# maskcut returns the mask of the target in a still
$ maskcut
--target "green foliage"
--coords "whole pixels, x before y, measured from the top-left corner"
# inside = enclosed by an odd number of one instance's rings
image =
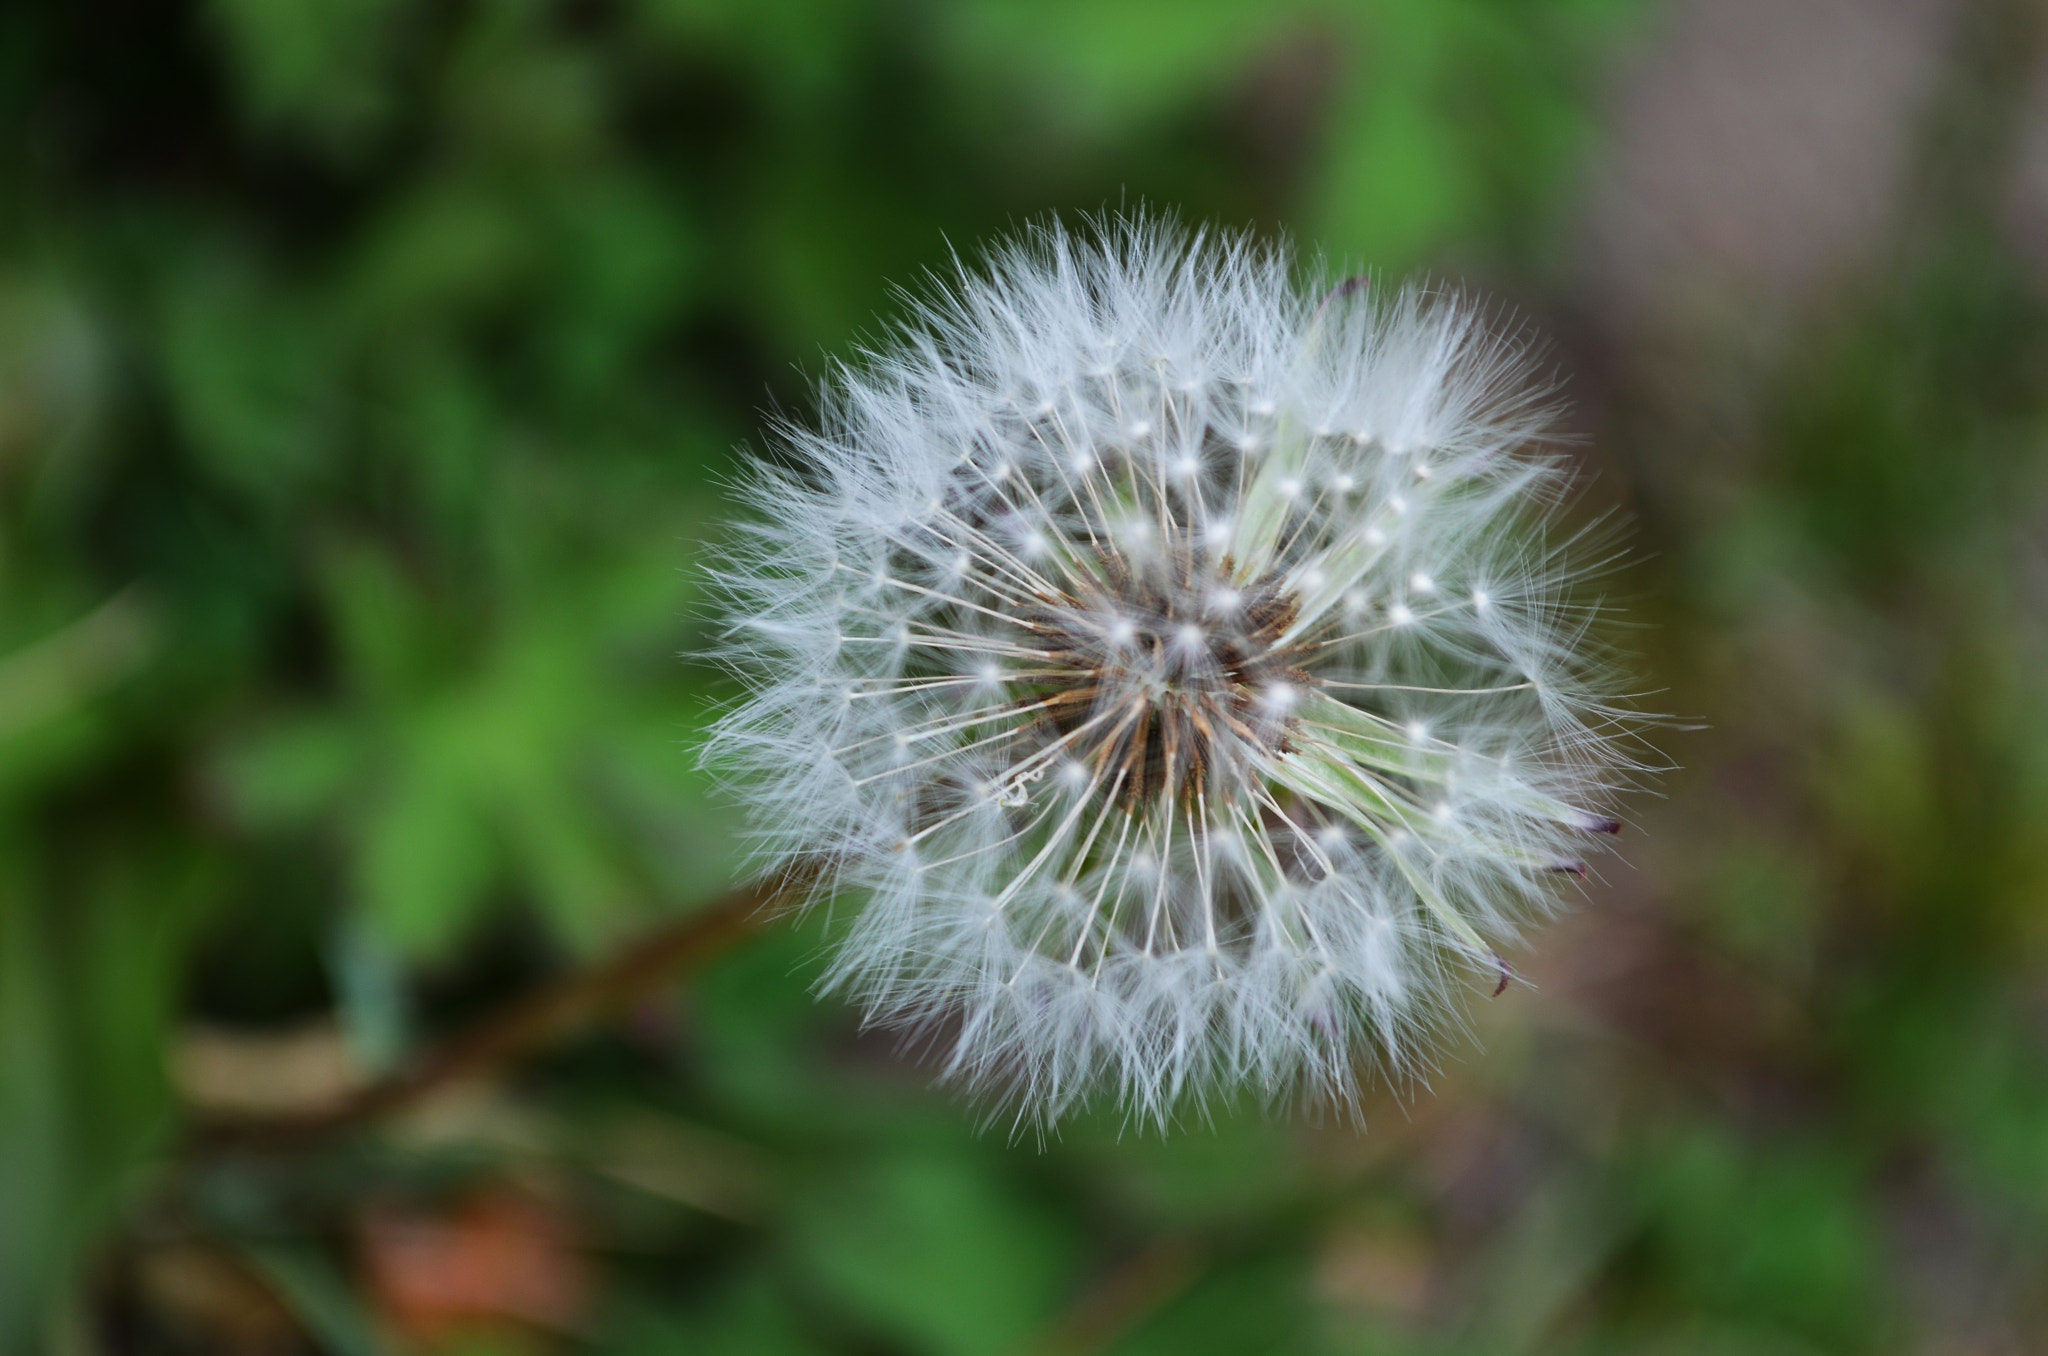
[[[1937,1344],[1920,1298],[1952,1243],[1970,1276],[1959,1308],[2039,1324],[2020,1291],[2048,1253],[2048,1067],[2038,1007],[2048,950],[2048,752],[2039,571],[2048,305],[1967,193],[1921,192],[1997,155],[1942,141],[1907,192],[1936,205],[1865,286],[1831,299],[1726,400],[1747,411],[1733,433],[1659,393],[1719,379],[1566,351],[1622,412],[1602,440],[1656,563],[1633,577],[1673,709],[1701,716],[1637,877],[1615,873],[1535,990],[1477,1006],[1487,1041],[1351,1127],[1238,1114],[1161,1139],[1085,1119],[1042,1146],[932,1090],[909,1048],[810,991],[841,913],[772,928],[626,1016],[397,1125],[277,1154],[183,1153],[203,1039],[303,1038],[356,1068],[388,1069],[469,1017],[718,895],[744,871],[740,828],[693,758],[720,700],[695,574],[726,513],[721,488],[767,407],[802,411],[823,356],[853,354],[929,270],[1024,218],[1145,201],[1296,237],[1349,264],[1477,273],[1572,330],[1566,255],[1614,55],[1644,24],[1634,0],[880,0],[477,0],[223,0],[157,5],[50,2],[0,12],[0,357],[0,1347],[178,1353],[231,1348],[193,1294],[257,1294],[320,1350],[396,1350],[365,1223],[391,1201],[454,1218],[480,1192],[521,1190],[566,1221],[590,1283],[574,1322],[460,1332],[435,1349],[643,1353],[1874,1352]],[[208,1290],[163,1260],[191,1239],[218,1255]]]
[[[171,1114],[163,1072],[163,1053],[174,1003],[173,976],[203,886],[187,853],[160,843],[85,870],[25,878],[24,853],[17,843],[0,918],[0,1164],[7,1165],[7,1209],[0,1213],[0,1325],[18,1332],[38,1316],[41,1298],[89,1236],[139,1185],[144,1160],[163,1145]],[[30,901],[63,900],[60,909],[35,908]]]
[[[984,1156],[919,1150],[876,1153],[852,1164],[826,1167],[816,1182],[799,1190],[789,1230],[798,1261],[835,1300],[879,1332],[894,1334],[912,1349],[967,1356],[1012,1350],[1051,1320],[1070,1279],[1078,1238],[1051,1210],[991,1176]]]

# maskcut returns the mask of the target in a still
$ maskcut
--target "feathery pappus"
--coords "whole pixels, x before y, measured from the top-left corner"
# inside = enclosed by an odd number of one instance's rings
[[[780,426],[781,464],[759,466],[743,488],[752,514],[715,573],[731,622],[726,656],[749,684],[707,748],[749,801],[769,868],[815,868],[816,891],[860,901],[826,980],[882,1020],[923,1026],[943,1044],[945,1072],[1048,1122],[1098,1092],[1160,1124],[1228,1088],[1354,1101],[1365,1075],[1413,1069],[1455,1011],[1454,990],[1504,987],[1517,926],[1553,907],[1560,877],[1579,877],[1631,769],[1632,719],[1612,702],[1578,589],[1585,543],[1553,540],[1565,470],[1544,448],[1554,406],[1524,337],[1493,332],[1469,300],[1420,286],[1302,283],[1287,249],[1143,218],[1030,229],[921,299],[883,347],[829,373],[816,426]]]

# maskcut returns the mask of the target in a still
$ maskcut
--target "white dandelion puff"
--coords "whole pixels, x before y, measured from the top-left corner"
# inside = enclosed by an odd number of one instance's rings
[[[815,864],[822,892],[862,900],[826,980],[882,1020],[923,1024],[943,1042],[945,1072],[1049,1121],[1095,1093],[1160,1123],[1228,1088],[1354,1101],[1365,1076],[1414,1069],[1467,990],[1504,986],[1518,927],[1552,907],[1561,876],[1583,876],[1588,833],[1617,829],[1610,803],[1628,775],[1631,719],[1605,698],[1569,556],[1543,537],[1564,485],[1560,465],[1540,452],[1550,412],[1523,340],[1491,332],[1469,302],[1421,287],[1296,287],[1286,251],[1145,220],[1035,229],[942,287],[881,350],[830,375],[817,427],[783,426],[784,464],[752,473],[750,520],[717,571],[747,696],[715,728],[709,751],[750,801],[769,868]]]

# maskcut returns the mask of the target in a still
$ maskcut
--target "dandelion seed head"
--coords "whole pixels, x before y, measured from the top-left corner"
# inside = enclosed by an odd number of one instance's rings
[[[1630,726],[1589,655],[1570,562],[1542,542],[1563,472],[1539,450],[1550,415],[1521,337],[1492,333],[1463,298],[1423,287],[1300,287],[1286,250],[1146,219],[1033,229],[923,301],[894,343],[830,378],[817,423],[778,430],[787,455],[753,473],[750,520],[715,575],[732,618],[726,655],[750,685],[707,747],[751,807],[766,870],[804,862],[864,900],[824,982],[886,1019],[947,1031],[942,1071],[1045,1122],[1096,1096],[1161,1125],[1230,1086],[1352,1103],[1370,1075],[1409,1073],[1455,1016],[1459,988],[1489,991],[1521,926],[1553,907],[1551,860],[1574,863],[1615,827],[1611,804],[1632,766],[1622,741]]]

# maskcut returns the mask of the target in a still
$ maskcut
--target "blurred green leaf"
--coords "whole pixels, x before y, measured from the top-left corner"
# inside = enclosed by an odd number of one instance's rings
[[[389,1356],[392,1348],[377,1331],[376,1324],[346,1280],[327,1261],[311,1251],[289,1245],[244,1242],[239,1250],[285,1301],[322,1348],[336,1356]]]
[[[416,955],[431,955],[446,948],[473,919],[493,876],[495,842],[486,807],[478,796],[475,750],[461,721],[432,722],[413,732],[400,748],[401,761],[380,780],[376,797],[364,812],[356,884],[369,920],[382,936]]]
[[[215,776],[232,811],[241,822],[258,829],[303,825],[331,808],[359,773],[363,754],[355,728],[330,712],[318,712],[283,718],[269,725],[242,744],[223,751]]]
[[[391,200],[358,239],[344,296],[356,324],[397,334],[462,325],[512,306],[531,282],[539,257],[538,224],[489,182],[444,173]]]
[[[1656,1240],[1674,1265],[1672,1280],[1688,1310],[1769,1321],[1789,1332],[1837,1349],[1861,1348],[1883,1329],[1886,1312],[1878,1285],[1877,1235],[1853,1163],[1802,1148],[1765,1146],[1748,1153],[1704,1128],[1673,1141],[1649,1177]]]
[[[749,1271],[720,1285],[702,1312],[685,1317],[647,1313],[637,1314],[616,1336],[595,1345],[608,1356],[821,1356],[832,1349],[805,1330],[792,1297],[775,1289],[768,1277],[758,1271]]]
[[[1237,1352],[1308,1353],[1320,1347],[1306,1321],[1301,1260],[1285,1252],[1262,1250],[1203,1267],[1190,1285],[1173,1295],[1154,1313],[1137,1313],[1132,1330],[1107,1348],[1115,1356],[1224,1356]]]
[[[974,1159],[923,1153],[914,1157],[876,1156],[816,1182],[798,1193],[792,1227],[795,1243],[813,1274],[868,1325],[910,1341],[918,1351],[964,1356],[1012,1351],[1055,1316],[1057,1303],[1069,1282],[1071,1237],[1055,1216],[1022,1197]]]
[[[1273,5],[1248,5],[1232,0],[1135,0],[1118,4],[1091,3],[1087,0],[970,0],[943,8],[937,34],[947,54],[1019,87],[1038,107],[1090,136],[1104,136],[1214,96],[1240,78],[1247,58],[1299,28],[1320,26],[1339,7],[1298,0]]]
[[[191,449],[211,472],[238,490],[270,500],[292,495],[329,467],[341,443],[343,410],[338,350],[330,320],[305,301],[283,302],[269,294],[272,287],[239,262],[200,266],[178,280],[165,302],[162,336],[164,370],[173,407]]]
[[[39,268],[0,276],[0,486],[28,481],[39,490],[69,498],[87,467],[81,464],[86,449],[79,446],[104,415],[113,357],[102,319],[93,313],[75,287]]]
[[[139,1171],[170,1125],[161,1050],[176,994],[182,950],[197,917],[194,867],[175,851],[144,863],[103,862],[81,873],[23,867],[30,858],[18,840],[4,844],[7,876],[0,880],[0,1168],[4,1168],[7,1206],[0,1210],[0,1341],[12,1346],[38,1325],[59,1283],[69,1280],[83,1250],[137,1185]],[[67,909],[50,907],[51,895],[76,894]]]
[[[206,0],[207,17],[223,39],[247,117],[259,127],[280,127],[302,132],[342,149],[369,132],[394,110],[386,70],[393,24],[402,0]]]

